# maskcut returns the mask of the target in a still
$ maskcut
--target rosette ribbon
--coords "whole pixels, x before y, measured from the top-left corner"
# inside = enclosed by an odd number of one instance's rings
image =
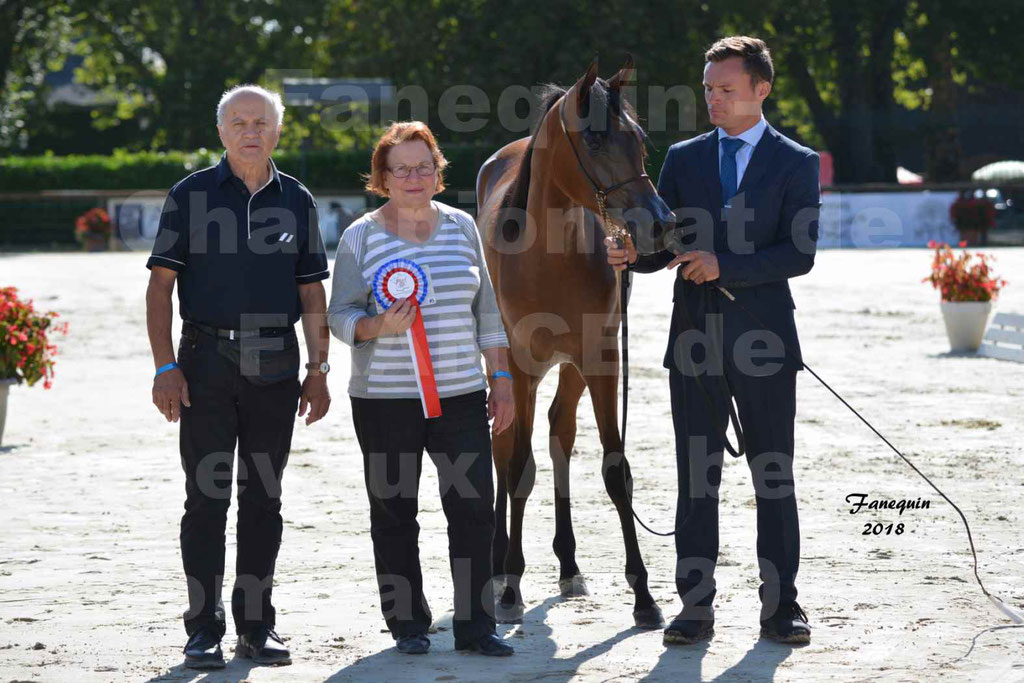
[[[425,418],[435,418],[441,416],[441,406],[432,364],[431,356],[420,307],[429,292],[429,284],[425,271],[413,261],[405,259],[394,259],[381,266],[375,273],[373,285],[373,292],[378,304],[386,311],[398,300],[409,298],[416,310],[414,322],[406,334],[412,357],[415,377]]]

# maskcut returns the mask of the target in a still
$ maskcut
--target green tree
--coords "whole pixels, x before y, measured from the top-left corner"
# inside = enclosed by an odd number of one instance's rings
[[[1024,80],[1015,51],[1004,47],[1015,44],[1019,37],[1019,27],[1024,24],[1024,4],[1010,0],[997,0],[980,5],[966,0],[945,0],[941,3],[916,0],[911,6],[911,17],[905,29],[906,57],[909,63],[902,85],[906,106],[925,111],[926,173],[929,180],[948,181],[964,179],[968,171],[963,164],[957,108],[963,92],[971,93],[979,89],[980,84],[990,84],[1013,90],[1024,89]]]
[[[26,105],[41,88],[46,72],[62,69],[65,55],[69,49],[70,24],[67,5],[63,2],[41,2],[37,0],[0,0],[0,148],[17,147],[25,127]]]
[[[580,0],[540,3],[530,0],[399,0],[387,3],[333,2],[328,21],[342,37],[328,45],[329,64],[337,71],[354,76],[384,76],[398,87],[419,86],[425,89],[431,106],[431,125],[454,141],[467,136],[446,131],[437,117],[441,95],[453,85],[467,85],[482,89],[490,105],[490,123],[472,138],[476,141],[495,146],[526,134],[504,128],[496,118],[501,92],[513,86],[531,87],[550,82],[570,85],[583,74],[594,55],[601,57],[601,72],[608,77],[619,67],[628,51],[636,55],[640,114],[647,115],[646,85],[687,85],[699,99],[703,49],[718,23],[717,14],[697,0],[647,2],[641,10],[634,2],[619,0],[597,3]],[[670,116],[668,130],[655,132],[659,144],[693,133],[694,125],[679,126],[675,116]],[[685,120],[692,120],[703,108],[686,112]],[[523,116],[523,105],[516,112]]]
[[[305,26],[318,26],[323,3],[307,0],[255,4],[244,0],[194,0],[188,3],[129,0],[83,0],[75,5],[74,19],[85,61],[79,75],[83,82],[117,96],[120,105],[115,117],[99,124],[116,125],[118,120],[141,116],[149,135],[140,146],[158,149],[190,149],[219,146],[215,125],[215,108],[222,91],[235,84],[258,81],[268,68],[304,67],[311,63],[313,39],[305,34]]]
[[[896,107],[893,61],[896,30],[903,25],[907,9],[907,0],[879,0],[869,3],[853,3],[846,0],[830,0],[826,4],[810,0],[780,1],[746,7],[756,13],[760,6],[760,17],[754,23],[738,14],[730,15],[734,22],[756,30],[759,24],[776,57],[776,68],[782,77],[781,97],[799,95],[814,125],[814,132],[834,157],[836,182],[896,182],[896,163],[893,142]]]

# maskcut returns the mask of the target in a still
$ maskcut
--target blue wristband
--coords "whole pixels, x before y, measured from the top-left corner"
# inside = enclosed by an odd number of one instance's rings
[[[505,371],[497,371],[492,374],[492,380],[496,380],[503,377],[512,380],[513,378],[509,372]]]
[[[164,373],[170,370],[180,368],[176,362],[171,362],[157,369],[155,374],[154,379]]]

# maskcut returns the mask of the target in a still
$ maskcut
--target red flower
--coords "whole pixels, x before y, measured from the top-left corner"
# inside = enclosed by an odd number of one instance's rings
[[[76,219],[75,228],[75,237],[80,242],[84,241],[87,235],[107,236],[111,233],[112,227],[111,221],[109,216],[105,210],[97,207],[87,211]]]
[[[995,225],[995,204],[989,198],[976,198],[961,196],[950,207],[950,219],[959,231],[970,230],[986,231]]]
[[[988,301],[996,298],[1000,289],[1007,284],[1005,280],[994,277],[990,274],[988,261],[995,258],[981,254],[972,254],[965,250],[957,257],[948,245],[940,243],[934,246],[935,252],[932,265],[932,274],[923,280],[933,283],[933,288],[940,290],[943,301]],[[976,256],[978,263],[971,263]]]
[[[47,381],[53,376],[55,345],[51,343],[47,335],[51,329],[57,334],[66,332],[66,324],[50,326],[54,313],[36,313],[31,301],[23,301],[18,298],[16,287],[0,288],[0,379],[9,378],[26,381],[30,385],[42,380]]]

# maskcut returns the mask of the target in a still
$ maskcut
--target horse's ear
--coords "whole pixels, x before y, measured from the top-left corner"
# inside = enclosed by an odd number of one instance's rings
[[[590,90],[596,81],[598,76],[598,59],[596,56],[592,62],[585,75],[577,82],[576,87],[577,103],[581,108],[585,108],[588,102]]]
[[[630,53],[627,53],[626,60],[621,68],[608,82],[609,89],[614,90],[620,90],[622,86],[630,83],[633,79],[635,73],[633,57]]]

